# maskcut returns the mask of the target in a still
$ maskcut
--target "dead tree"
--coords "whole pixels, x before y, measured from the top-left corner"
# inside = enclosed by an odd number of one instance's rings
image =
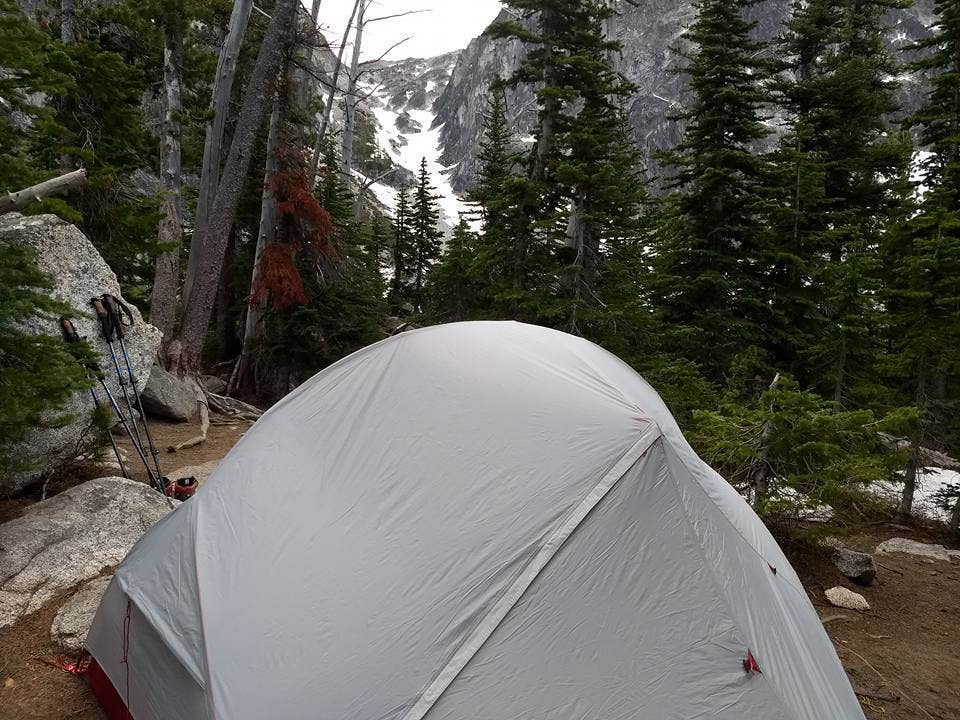
[[[348,84],[345,98],[344,127],[342,136],[341,157],[341,171],[344,182],[349,182],[352,174],[353,156],[353,150],[357,104],[356,94],[359,77],[359,67],[363,33],[365,26],[365,13],[370,4],[370,0],[363,0],[360,5],[356,26],[352,58],[348,78]]]
[[[0,197],[0,214],[14,210],[22,209],[33,202],[41,200],[46,197],[68,191],[81,185],[86,181],[86,169],[79,169],[50,179],[33,186],[14,192],[10,192],[4,197]]]
[[[346,25],[342,39],[339,47],[335,64],[324,105],[324,112],[318,132],[310,170],[310,186],[314,186],[319,167],[320,158],[322,153],[323,141],[328,128],[337,91],[344,53],[352,23],[363,0],[355,0],[350,17]]]
[[[201,256],[208,218],[219,183],[222,154],[222,147],[240,50],[253,6],[253,0],[235,0],[226,34],[219,56],[211,103],[211,119],[207,122],[197,208],[182,296],[185,301],[192,292]]]
[[[251,294],[259,282],[262,256],[267,245],[275,240],[277,217],[277,201],[270,184],[279,167],[277,152],[279,148],[283,122],[283,103],[282,90],[278,90],[275,97],[269,125],[260,219],[250,284]],[[261,314],[259,305],[251,300],[247,304],[242,349],[241,354],[230,380],[227,395],[231,394],[237,386],[245,383],[250,368],[253,351],[260,336],[260,320]]]
[[[228,242],[245,178],[249,170],[253,145],[273,96],[274,83],[283,60],[292,44],[299,0],[277,0],[244,96],[230,148],[208,219],[204,226],[200,240],[201,255],[196,267],[196,279],[203,278],[203,282],[194,281],[185,300],[184,318],[174,347],[168,349],[171,364],[182,374],[195,372],[199,368],[200,355],[210,322],[219,279],[223,270]]]
[[[183,40],[182,29],[171,22],[165,30],[164,63],[164,111],[161,142],[161,181],[163,193],[162,213],[158,229],[158,241],[163,250],[156,260],[154,280],[151,296],[150,322],[163,332],[164,344],[171,338],[177,318],[177,296],[179,288],[180,268],[179,259],[182,240],[183,212],[181,146],[182,129],[179,118],[182,108]]]

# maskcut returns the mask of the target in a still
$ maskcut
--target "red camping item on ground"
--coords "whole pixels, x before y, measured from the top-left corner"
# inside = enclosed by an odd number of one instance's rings
[[[189,477],[176,480],[169,480],[166,486],[166,494],[173,497],[178,500],[185,501],[194,495],[199,486],[195,477]]]
[[[745,671],[749,673],[763,674],[751,651],[748,650],[746,659],[743,660],[743,666]]]
[[[108,720],[134,720],[120,695],[114,687],[112,682],[94,658],[87,670],[87,677],[93,691],[105,712]]]

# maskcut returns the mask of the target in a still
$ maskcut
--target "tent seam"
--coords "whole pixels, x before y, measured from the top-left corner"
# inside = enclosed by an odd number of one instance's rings
[[[671,481],[684,519],[694,539],[701,560],[719,596],[722,600],[725,608],[734,626],[741,635],[746,635],[736,619],[736,615],[732,610],[732,603],[730,599],[717,578],[713,565],[706,556],[702,540],[690,516],[676,477],[670,467],[669,463],[665,463],[664,468]],[[783,710],[796,720],[801,720],[772,682],[764,682],[763,686],[778,700]],[[759,552],[755,550],[746,538],[737,530],[737,535],[763,559]],[[729,518],[721,511],[721,515],[729,522]],[[682,466],[687,467],[686,463],[681,462]],[[695,481],[696,485],[700,488],[700,483]]]
[[[422,720],[470,661],[489,639],[505,618],[521,599],[542,571],[582,524],[584,520],[649,450],[662,435],[658,425],[652,421],[636,442],[632,444],[586,495],[570,508],[563,521],[555,528],[541,545],[537,553],[518,574],[446,664],[420,692],[407,712],[403,715],[402,720]]]

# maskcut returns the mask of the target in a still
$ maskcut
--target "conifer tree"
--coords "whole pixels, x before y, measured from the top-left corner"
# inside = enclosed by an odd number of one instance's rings
[[[758,342],[765,325],[763,290],[766,267],[762,213],[765,206],[766,167],[764,159],[756,154],[755,145],[769,133],[761,121],[761,107],[765,97],[759,83],[761,45],[751,38],[752,23],[744,17],[753,0],[699,0],[696,19],[683,38],[690,47],[686,70],[692,94],[691,105],[677,118],[687,124],[682,142],[664,157],[675,173],[667,185],[675,191],[667,210],[657,253],[653,291],[664,323],[681,355],[702,364],[712,378],[719,379],[742,350]]]
[[[479,151],[477,177],[474,187],[468,192],[468,201],[476,205],[482,229],[475,241],[475,257],[469,268],[478,293],[474,310],[476,317],[515,317],[515,303],[519,289],[525,285],[524,256],[529,223],[519,210],[518,189],[528,187],[515,173],[520,157],[511,150],[512,135],[506,115],[506,100],[502,83],[496,81],[491,87],[488,106],[484,119]]]
[[[884,235],[884,282],[885,322],[892,352],[887,362],[892,382],[915,412],[910,432],[911,450],[905,474],[905,488],[900,509],[903,516],[909,516],[921,466],[919,455],[921,446],[950,450],[960,447],[960,402],[957,398],[960,385],[960,103],[960,1],[942,0],[934,5],[938,20],[932,36],[920,46],[931,51],[912,68],[924,74],[931,88],[924,104],[909,120],[927,154],[921,164],[921,196],[915,209],[907,215],[899,227]]]
[[[429,272],[440,256],[442,246],[441,242],[443,234],[438,228],[440,213],[435,189],[431,184],[426,158],[422,158],[410,214],[410,224],[413,255],[413,290],[414,308],[419,313],[422,309],[424,298],[424,289]]]
[[[605,241],[627,232],[643,201],[643,185],[635,180],[636,158],[624,133],[623,102],[635,89],[612,67],[611,57],[620,51],[619,42],[604,35],[605,22],[613,11],[609,3],[596,0],[516,0],[508,3],[520,19],[496,23],[490,31],[496,36],[517,38],[531,46],[522,65],[509,82],[535,85],[539,108],[534,144],[527,154],[525,176],[504,183],[502,194],[510,219],[509,235],[512,239],[513,287],[498,295],[513,302],[513,316],[566,328],[579,333],[585,306],[597,306],[596,288]]]
[[[399,190],[393,226],[392,254],[392,275],[388,297],[391,312],[401,316],[415,310],[412,301],[411,284],[413,277],[416,251],[413,243],[412,222],[408,187],[402,186]]]
[[[430,274],[427,287],[428,306],[431,317],[444,322],[457,322],[475,318],[478,296],[476,278],[471,267],[476,255],[476,236],[470,229],[465,219],[461,218],[446,246],[440,260]]]
[[[878,247],[885,228],[899,215],[910,146],[893,135],[888,118],[897,108],[895,96],[897,69],[886,49],[884,18],[891,8],[904,6],[899,0],[852,0],[838,4],[818,1],[798,6],[780,46],[790,74],[779,83],[780,97],[791,121],[777,157],[778,176],[783,184],[781,198],[789,228],[786,233],[792,240],[795,288],[807,288],[810,294],[793,315],[801,334],[793,339],[792,355],[802,359],[796,371],[803,382],[809,381],[841,407],[867,397],[875,380],[877,344]]]

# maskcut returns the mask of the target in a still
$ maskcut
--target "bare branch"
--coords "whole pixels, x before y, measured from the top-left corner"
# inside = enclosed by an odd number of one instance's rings
[[[364,25],[384,20],[393,19],[406,16],[423,13],[430,12],[429,8],[421,10],[415,10],[372,18],[364,21]]]

